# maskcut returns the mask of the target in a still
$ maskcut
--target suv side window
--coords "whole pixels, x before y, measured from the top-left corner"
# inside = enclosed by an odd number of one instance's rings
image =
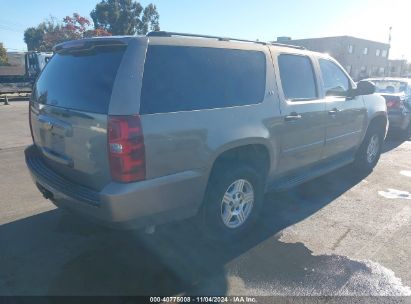
[[[256,104],[262,102],[265,96],[266,74],[266,55],[260,51],[231,49],[196,47],[154,45],[148,47],[147,55],[144,70],[141,98],[140,113],[147,114],[197,110]]]
[[[350,89],[350,82],[348,78],[344,72],[336,64],[329,60],[323,59],[319,59],[319,63],[323,81],[324,91],[327,96],[339,96],[338,92],[343,93]]]
[[[285,54],[281,54],[278,58],[281,82],[286,99],[294,101],[317,99],[318,96],[316,86],[314,71],[312,63],[309,57],[300,55]]]

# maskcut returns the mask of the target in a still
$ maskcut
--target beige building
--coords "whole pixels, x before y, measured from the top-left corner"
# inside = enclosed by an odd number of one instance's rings
[[[408,69],[407,61],[404,59],[399,59],[395,60],[389,60],[389,67],[388,76],[393,77],[401,77],[407,75]]]
[[[348,36],[337,36],[335,37],[331,37],[304,39],[293,40],[289,37],[278,37],[276,42],[277,42],[302,46],[310,50],[329,54],[337,60],[344,67],[354,80],[357,80],[369,77],[382,76],[387,76],[389,72],[389,63],[388,58],[390,45],[389,44]]]

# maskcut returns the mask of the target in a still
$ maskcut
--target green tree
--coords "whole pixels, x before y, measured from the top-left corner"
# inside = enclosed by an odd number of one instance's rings
[[[146,34],[148,30],[159,30],[159,15],[155,5],[150,4],[143,10],[141,3],[131,0],[102,0],[90,14],[96,28],[101,28],[115,35],[125,35]]]
[[[31,27],[26,29],[24,33],[24,41],[27,45],[28,50],[30,51],[39,50],[45,33],[44,26],[43,28],[44,23],[42,23],[36,27]]]
[[[62,25],[57,22],[56,18],[50,17],[49,19],[41,23],[35,27],[31,27],[25,30],[24,35],[24,40],[27,45],[28,51],[51,51],[54,45],[53,43],[57,43],[62,41],[60,33],[62,30]]]
[[[0,65],[6,65],[8,62],[7,52],[3,45],[3,43],[0,43]]]
[[[108,36],[112,34],[102,29],[92,29],[90,20],[81,16],[77,13],[75,13],[71,16],[66,16],[61,22],[57,22],[55,18],[52,17],[48,20],[39,24],[37,27],[28,28],[24,34],[24,41],[26,42],[29,51],[51,51],[56,44],[66,41],[80,39],[85,37],[104,36]]]
[[[145,34],[150,31],[158,31],[160,30],[159,21],[159,14],[157,10],[156,6],[150,3],[144,10],[142,19],[143,33],[141,34]]]

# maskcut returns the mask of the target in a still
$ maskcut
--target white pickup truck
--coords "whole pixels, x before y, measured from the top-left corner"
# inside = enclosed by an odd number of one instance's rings
[[[45,66],[53,54],[44,52],[27,52],[23,53],[9,53],[9,65],[0,66],[0,95],[8,96],[8,94],[23,93],[30,93],[31,91],[32,85],[41,71]]]

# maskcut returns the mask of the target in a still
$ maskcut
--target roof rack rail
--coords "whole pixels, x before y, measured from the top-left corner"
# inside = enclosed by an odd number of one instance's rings
[[[256,43],[265,45],[267,44],[266,42],[249,40],[233,38],[216,36],[206,35],[195,34],[183,33],[174,32],[160,31],[154,31],[147,33],[146,37],[164,37],[179,36],[186,37],[201,38],[216,39],[220,41],[234,41],[245,42]]]
[[[302,46],[289,44],[280,43],[272,42],[266,42],[262,41],[250,40],[234,38],[224,37],[205,35],[192,34],[182,33],[173,32],[159,31],[154,31],[147,33],[146,37],[166,37],[177,36],[186,37],[203,38],[216,39],[220,41],[234,41],[245,42],[256,43],[264,45],[268,45],[266,44],[272,45],[292,48],[296,49],[305,50],[306,48]]]
[[[241,39],[225,37],[216,36],[204,35],[197,34],[181,33],[176,32],[158,31],[152,31],[146,34],[147,37],[164,37],[179,36],[186,37],[201,38],[216,39],[220,41],[235,41],[244,42],[255,43],[265,45],[273,45],[277,46],[293,48],[300,49],[306,49],[305,47],[293,45],[284,44],[272,42],[269,42],[257,41]]]
[[[285,44],[283,43],[269,42],[268,44],[276,46],[287,47],[293,48],[297,49],[306,50],[306,48],[302,46],[294,45]]]

